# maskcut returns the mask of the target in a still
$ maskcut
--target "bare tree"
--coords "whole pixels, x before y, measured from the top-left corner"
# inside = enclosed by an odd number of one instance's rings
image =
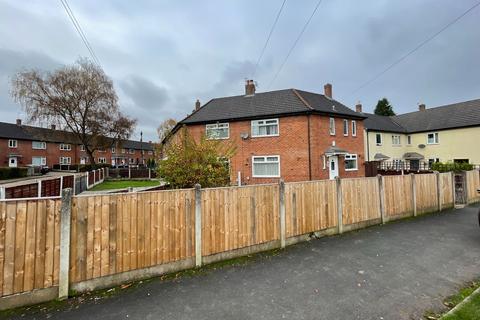
[[[177,123],[177,121],[171,118],[165,120],[158,126],[157,131],[157,132],[160,142],[162,142],[166,136],[170,133]]]
[[[65,130],[73,132],[78,139],[79,143],[83,144],[91,162],[95,163],[93,153],[99,149],[109,147],[116,141],[129,138],[137,121],[122,114],[119,109],[118,99],[112,82],[101,68],[86,59],[79,59],[74,65],[65,66],[51,72],[44,72],[36,70],[29,70],[17,73],[12,81],[12,96],[15,101],[20,103],[27,114],[28,121],[42,120],[57,124]]]

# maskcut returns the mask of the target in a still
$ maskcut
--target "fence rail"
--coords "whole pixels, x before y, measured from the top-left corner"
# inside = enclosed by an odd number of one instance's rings
[[[68,189],[63,191],[63,199],[0,200],[0,309],[13,306],[9,298],[17,294],[36,296],[34,289],[52,289],[52,295],[43,298],[65,297],[69,288],[80,292],[119,284],[123,282],[179,270],[252,252],[281,247],[301,240],[311,233],[337,233],[387,221],[451,207],[455,204],[452,173],[434,173],[430,174],[331,180],[220,188],[176,190],[94,196],[73,196],[69,202]],[[469,202],[480,201],[476,189],[480,187],[479,171],[466,172]]]

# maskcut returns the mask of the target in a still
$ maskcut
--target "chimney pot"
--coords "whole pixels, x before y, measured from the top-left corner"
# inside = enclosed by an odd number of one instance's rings
[[[359,101],[356,105],[356,111],[357,113],[361,113],[363,112],[362,109],[362,105]]]
[[[20,126],[21,124],[22,126],[22,120],[20,119],[16,119],[16,125]]]
[[[195,110],[199,110],[201,106],[201,104],[198,98],[195,103]]]
[[[426,109],[426,105],[422,103],[423,104],[419,104],[419,111],[425,111]]]
[[[245,87],[245,94],[246,96],[250,96],[254,95],[256,90],[254,81],[252,80],[246,80]]]
[[[333,97],[332,92],[332,85],[329,83],[328,83],[324,85],[324,95],[328,97],[328,98],[332,98]]]
[[[55,124],[51,124],[51,130],[56,130],[56,125]]]

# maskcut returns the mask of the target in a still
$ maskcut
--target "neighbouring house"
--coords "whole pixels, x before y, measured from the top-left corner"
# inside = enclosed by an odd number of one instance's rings
[[[54,125],[49,128],[38,127],[23,125],[20,119],[17,119],[16,124],[0,122],[0,167],[18,167],[31,165],[52,167],[58,165],[89,164],[90,160],[85,150],[84,146],[79,143],[75,135],[70,132],[56,129]],[[111,147],[100,150],[94,151],[94,157],[97,163],[102,163],[114,165],[136,165],[147,162],[147,159],[154,158],[154,145],[150,142],[142,142],[130,140],[125,140],[117,143],[112,143]]]
[[[480,99],[429,108],[420,103],[418,111],[388,117],[365,113],[368,118],[364,121],[365,131],[365,147],[366,161],[377,161],[393,168],[400,167],[415,170],[424,168],[428,169],[433,162],[464,162],[472,164],[480,164],[480,150],[479,146],[480,132]]]
[[[236,153],[229,161],[231,183],[241,185],[273,182],[282,179],[288,182],[323,179],[332,179],[336,177],[364,177],[364,154],[363,121],[365,117],[332,98],[332,84],[324,85],[324,95],[295,89],[289,89],[257,93],[253,80],[247,80],[244,95],[216,98],[201,106],[198,99],[193,113],[180,121],[163,143],[167,145],[179,137],[183,128],[197,140],[205,135],[209,139],[216,139],[233,142],[236,147]]]

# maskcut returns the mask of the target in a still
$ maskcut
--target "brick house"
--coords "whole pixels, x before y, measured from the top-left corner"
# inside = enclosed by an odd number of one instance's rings
[[[83,147],[73,133],[61,130],[57,130],[53,124],[50,128],[45,128],[22,125],[21,120],[19,118],[15,124],[0,122],[0,167],[12,167],[33,165],[53,167],[55,165],[89,164],[89,158]],[[94,156],[97,163],[103,163],[115,165],[124,164],[136,165],[141,164],[143,158],[144,163],[150,158],[154,158],[154,147],[152,143],[142,142],[130,140],[122,141],[120,145],[114,143],[110,148],[95,151]]]
[[[293,89],[256,93],[254,81],[247,79],[244,95],[212,99],[202,107],[197,100],[194,112],[178,123],[170,135],[163,141],[164,147],[173,141],[181,134],[182,127],[197,140],[204,134],[210,139],[220,139],[233,142],[236,147],[236,154],[229,160],[231,184],[256,184],[273,182],[283,178],[286,182],[325,179],[332,179],[336,177],[364,177],[364,160],[363,115],[352,110],[332,98],[332,84],[324,85],[325,94],[320,94]]]

